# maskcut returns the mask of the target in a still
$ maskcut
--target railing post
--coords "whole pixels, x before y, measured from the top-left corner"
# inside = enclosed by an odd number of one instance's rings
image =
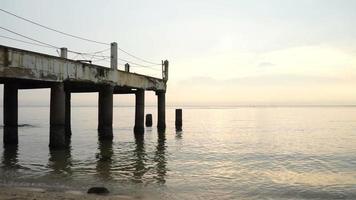
[[[130,66],[127,62],[125,65],[125,71],[128,72],[130,71]]]
[[[118,47],[116,42],[112,42],[114,43],[111,43],[111,54],[110,59],[111,57],[110,61],[111,65],[110,64],[112,70],[113,69],[117,69],[118,53]]]
[[[63,46],[60,50],[60,57],[63,58],[67,58],[68,54],[68,49],[64,47]]]
[[[168,73],[169,61],[167,60],[163,61],[162,62],[162,79],[167,82],[168,80]]]

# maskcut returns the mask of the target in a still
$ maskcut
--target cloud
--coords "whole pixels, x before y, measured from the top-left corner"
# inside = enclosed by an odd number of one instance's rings
[[[283,74],[277,75],[263,75],[257,76],[239,77],[222,80],[218,80],[211,77],[194,77],[180,81],[179,84],[181,86],[186,86],[190,87],[199,86],[210,86],[221,87],[232,86],[230,87],[239,86],[276,86],[285,85],[283,86],[290,85],[318,85],[339,84],[343,84],[356,83],[352,80],[356,80],[351,77],[346,79],[344,78],[333,77],[323,76],[303,75]]]
[[[262,62],[258,64],[257,67],[263,68],[267,67],[271,67],[275,66],[275,64],[268,62]]]

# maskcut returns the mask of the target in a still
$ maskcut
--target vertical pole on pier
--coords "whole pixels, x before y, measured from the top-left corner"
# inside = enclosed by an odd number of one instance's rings
[[[56,83],[51,87],[50,108],[50,145],[49,143],[50,148],[57,149],[62,149],[66,147],[65,126],[65,110],[66,106],[65,104],[66,96],[63,83]]]
[[[158,114],[157,127],[159,131],[164,131],[166,128],[166,119],[165,114],[166,110],[165,109],[166,104],[165,101],[165,91],[157,91],[156,93],[158,100]]]
[[[135,112],[135,120],[134,133],[139,134],[143,134],[144,132],[144,109],[145,91],[142,89],[138,89],[135,94],[136,101]]]
[[[169,61],[167,60],[163,61],[162,62],[162,78],[166,83],[168,80],[168,75]]]
[[[113,138],[113,132],[112,128],[113,118],[113,86],[109,85],[103,85],[99,92],[98,108],[99,106],[98,113],[98,118],[99,122],[98,124],[99,140],[112,140]]]
[[[112,42],[114,43],[111,43],[111,57],[110,55],[111,60],[110,61],[111,65],[111,69],[117,69],[118,55],[118,47],[116,42]]]
[[[67,58],[68,54],[68,49],[64,47],[63,46],[60,50],[60,57],[63,58]]]
[[[175,123],[176,131],[182,131],[182,109],[176,109],[175,112]]]
[[[5,83],[4,86],[3,107],[4,132],[3,137],[3,141],[4,145],[8,145],[13,144],[15,145],[18,144],[18,89],[16,85],[9,83]]]
[[[125,65],[125,71],[128,72],[130,71],[130,66],[127,62]]]

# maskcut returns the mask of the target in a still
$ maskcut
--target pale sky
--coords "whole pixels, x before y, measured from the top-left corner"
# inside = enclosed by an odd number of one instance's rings
[[[68,33],[108,43],[115,41],[122,48],[138,56],[158,62],[163,59],[169,59],[170,65],[167,98],[167,104],[232,104],[236,105],[271,104],[356,104],[356,25],[356,1],[352,0],[181,0],[120,1],[116,0],[63,0],[59,1],[37,0],[1,0],[0,8]],[[108,48],[106,46],[85,42],[54,33],[22,21],[6,14],[0,12],[1,26],[57,46],[64,46],[76,51],[91,52]],[[49,90],[20,92],[20,102],[40,104],[49,102]],[[0,38],[0,44],[56,55],[54,50],[40,47],[36,47]],[[74,95],[74,101],[79,104],[83,103],[90,104],[97,101],[95,93],[88,95]],[[125,104],[133,101],[133,97],[124,97],[120,96],[118,102]],[[152,103],[156,101],[152,92],[147,92],[147,104]],[[137,72],[155,75],[157,71],[136,69]],[[20,38],[0,29],[0,35]],[[121,58],[135,60],[120,53]]]

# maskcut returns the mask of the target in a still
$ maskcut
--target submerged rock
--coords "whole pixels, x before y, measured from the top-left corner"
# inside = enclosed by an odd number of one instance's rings
[[[107,188],[103,187],[91,187],[93,188],[89,188],[87,192],[89,194],[108,194],[109,192],[109,190]]]

